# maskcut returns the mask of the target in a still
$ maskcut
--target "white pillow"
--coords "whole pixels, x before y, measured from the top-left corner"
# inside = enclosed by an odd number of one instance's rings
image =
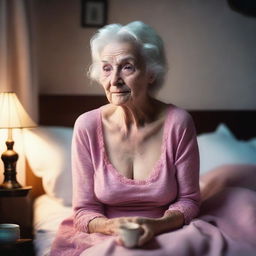
[[[235,137],[225,124],[220,124],[217,128],[215,132],[202,134],[198,136],[198,141],[200,157],[200,175],[207,172],[214,168],[224,164],[256,164],[256,138],[247,141],[237,140]]]
[[[72,186],[71,163],[71,144],[73,128],[59,127],[52,127],[42,126],[30,130],[24,129],[26,157],[35,175],[42,177],[43,182],[43,186],[47,194],[59,200],[65,205],[70,206],[72,202]],[[198,136],[198,141],[200,157],[200,173],[203,174],[223,164],[256,164],[256,138],[246,141],[238,141],[225,124],[220,124],[217,128],[215,132],[202,134]]]
[[[28,129],[24,130],[25,143],[25,150],[27,159],[32,170],[36,176],[42,177],[43,185],[45,191],[48,195],[58,199],[65,205],[71,205],[72,201],[72,186],[71,163],[71,145],[73,129],[72,128],[60,127],[41,126],[33,129]]]

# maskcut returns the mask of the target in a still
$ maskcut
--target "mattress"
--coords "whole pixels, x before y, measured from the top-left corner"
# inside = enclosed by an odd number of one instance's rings
[[[36,199],[34,205],[34,218],[33,222],[34,228],[34,245],[36,252],[36,256],[47,256],[49,253],[51,245],[57,231],[59,225],[63,219],[72,215],[72,208],[65,206],[57,200],[45,194]]]

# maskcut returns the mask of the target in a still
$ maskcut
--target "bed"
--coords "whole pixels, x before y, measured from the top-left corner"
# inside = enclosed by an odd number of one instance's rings
[[[34,210],[34,219],[33,223],[34,233],[34,243],[37,256],[46,256],[49,252],[50,246],[61,221],[72,214],[71,203],[70,149],[74,120],[82,113],[98,107],[106,103],[105,96],[47,95],[40,95],[40,126],[34,129],[25,131],[25,148],[27,156],[28,184],[33,186]],[[201,222],[206,220],[210,228],[215,227],[218,231],[218,219],[208,219],[212,212],[221,213],[224,219],[229,217],[230,212],[217,210],[224,209],[222,204],[226,204],[232,210],[235,206],[227,201],[221,195],[222,191],[226,186],[225,181],[220,182],[218,178],[219,174],[233,172],[243,169],[246,177],[251,176],[250,182],[236,179],[229,181],[229,187],[235,190],[233,194],[247,206],[249,211],[246,216],[252,218],[252,224],[256,225],[256,207],[250,205],[256,205],[256,195],[254,191],[256,187],[256,157],[256,125],[254,121],[256,117],[256,111],[241,111],[237,110],[229,111],[195,111],[189,111],[193,118],[197,129],[200,155],[200,165],[201,185],[211,188],[201,195],[207,199],[201,209],[203,216],[195,225],[202,233],[207,232]],[[187,247],[193,248],[196,255],[232,255],[225,246],[231,246],[242,255],[256,255],[256,238],[248,231],[244,236],[246,241],[242,241],[242,247],[236,247],[236,243],[231,241],[226,245],[222,245],[221,250],[205,248],[206,243],[202,243],[198,248],[191,244]],[[218,240],[222,234],[213,238],[206,234],[213,242],[209,245],[218,247],[223,241]],[[250,191],[250,197],[245,193],[247,200],[243,200],[243,191],[237,190],[240,186]],[[190,254],[179,254],[176,250],[176,255],[192,255]],[[207,254],[207,250],[215,253]],[[239,237],[233,237],[239,241]],[[228,253],[224,253],[224,248]],[[252,250],[255,254],[250,254]],[[237,217],[236,213],[233,218]]]

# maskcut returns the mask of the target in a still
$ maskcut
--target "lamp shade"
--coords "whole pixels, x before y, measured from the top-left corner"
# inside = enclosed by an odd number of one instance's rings
[[[28,114],[23,107],[17,97],[15,93],[11,92],[2,92],[4,93],[0,93],[0,128],[17,128],[34,127],[36,126],[35,122],[30,118]]]

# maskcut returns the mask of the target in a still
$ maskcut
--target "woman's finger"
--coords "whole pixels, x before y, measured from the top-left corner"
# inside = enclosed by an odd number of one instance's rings
[[[124,243],[122,239],[118,236],[115,238],[115,241],[118,245],[123,246],[124,246]]]
[[[142,226],[142,227],[144,231],[142,235],[140,237],[138,242],[138,246],[142,246],[143,245],[147,242],[152,239],[153,235],[152,231],[147,227],[143,225]]]

